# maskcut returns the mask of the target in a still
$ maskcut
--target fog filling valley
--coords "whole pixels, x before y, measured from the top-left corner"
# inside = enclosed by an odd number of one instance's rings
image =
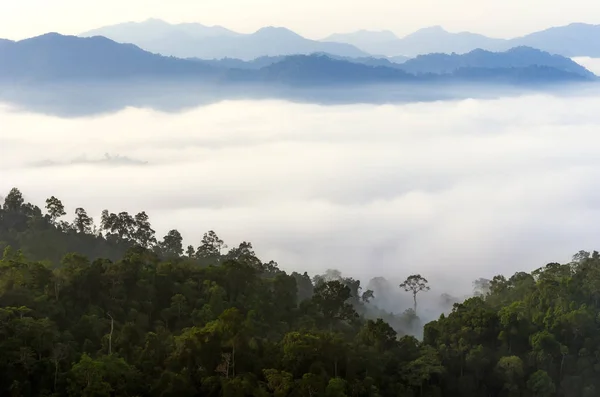
[[[17,110],[7,103],[0,105],[0,194],[18,186],[27,200],[41,207],[52,194],[63,201],[72,219],[75,207],[84,207],[98,225],[101,211],[147,212],[159,238],[174,227],[184,235],[184,244],[197,246],[206,230],[214,230],[231,248],[246,240],[252,243],[261,261],[276,260],[284,271],[308,271],[311,276],[336,268],[346,277],[360,278],[364,290],[373,277],[386,277],[391,290],[377,302],[386,310],[400,313],[412,306],[412,296],[397,287],[408,275],[419,273],[429,280],[432,290],[419,294],[420,316],[429,321],[450,306],[440,296],[444,293],[460,298],[472,293],[472,282],[477,278],[532,270],[551,262],[567,262],[579,249],[599,249],[600,193],[594,182],[600,178],[600,158],[597,154],[600,124],[600,91],[578,95],[532,94],[492,99],[467,99],[397,104],[325,106],[279,100],[228,100],[175,113],[132,107],[111,114],[68,118]]]

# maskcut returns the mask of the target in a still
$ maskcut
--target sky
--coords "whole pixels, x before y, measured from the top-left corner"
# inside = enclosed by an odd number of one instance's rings
[[[83,207],[97,220],[102,210],[138,212],[146,210],[159,237],[176,227],[188,243],[197,245],[205,231],[214,230],[231,247],[250,240],[262,261],[275,260],[286,270],[300,270],[316,274],[335,267],[347,275],[365,280],[378,275],[398,280],[417,272],[429,279],[438,292],[468,292],[473,279],[536,269],[550,262],[567,262],[577,251],[599,249],[600,193],[592,181],[600,180],[598,92],[566,97],[539,94],[407,104],[323,106],[270,100],[226,101],[177,113],[165,113],[146,108],[128,108],[108,114],[74,118],[61,118],[0,105],[0,170],[0,195],[18,186],[28,200],[41,206],[53,194],[65,203],[71,221],[75,207]],[[120,161],[106,160],[105,154],[121,156]]]
[[[106,25],[130,21],[141,21],[151,18],[163,19],[171,23],[196,22],[208,25],[220,25],[245,33],[250,33],[264,26],[285,26],[309,38],[318,39],[333,33],[342,33],[360,29],[377,30],[390,30],[401,36],[426,26],[441,25],[450,31],[470,31],[496,37],[510,38],[552,26],[567,24],[573,22],[600,23],[600,7],[592,0],[503,0],[423,0],[417,1],[395,0],[293,0],[80,0],[0,0],[0,38],[21,39],[53,31],[65,34],[75,34]]]

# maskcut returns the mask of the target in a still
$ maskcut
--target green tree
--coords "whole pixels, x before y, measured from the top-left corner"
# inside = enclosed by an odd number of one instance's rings
[[[227,245],[225,245],[223,240],[219,238],[215,232],[211,230],[210,232],[205,233],[199,246],[196,252],[196,257],[200,259],[213,260],[217,260],[221,256],[222,250],[227,248]]]
[[[358,316],[352,305],[348,302],[351,297],[351,293],[350,288],[339,281],[329,281],[321,283],[315,287],[312,300],[322,315],[323,321],[331,327],[336,323],[340,321],[351,322],[355,320]]]
[[[274,397],[286,397],[292,389],[294,385],[293,375],[284,371],[280,371],[275,369],[264,369],[263,373],[267,381],[268,389],[272,392]]]
[[[63,217],[61,216],[67,215],[65,211],[64,206],[60,200],[53,196],[46,200],[46,208],[48,212],[48,216],[50,217],[51,222],[55,224],[58,218]]]
[[[16,188],[12,188],[6,197],[4,202],[3,209],[9,212],[20,212],[24,204],[24,198],[20,190]]]
[[[191,245],[189,245],[186,250],[186,254],[188,258],[192,259],[196,258],[196,252],[195,248]]]
[[[73,222],[73,226],[79,233],[84,234],[91,234],[92,232],[93,219],[87,215],[87,212],[82,208],[77,208],[75,212],[76,217]]]
[[[141,212],[135,215],[134,220],[135,225],[132,237],[135,242],[142,247],[147,248],[152,248],[156,243],[155,232],[152,228],[149,220],[149,216],[144,212]]]
[[[159,244],[162,252],[165,256],[173,258],[179,257],[183,252],[183,239],[179,231],[175,230],[170,230],[167,234]]]
[[[338,378],[332,378],[329,382],[326,388],[326,397],[345,397],[348,395],[345,393],[347,386],[347,384],[345,380]]]
[[[555,386],[551,378],[546,371],[539,370],[531,375],[527,383],[528,389],[532,392],[533,396],[538,397],[549,397],[555,394]]]
[[[499,375],[500,379],[504,382],[503,387],[508,393],[511,396],[518,396],[520,393],[522,379],[524,375],[524,368],[522,360],[516,356],[508,356],[506,357],[502,357],[498,362],[496,369]]]

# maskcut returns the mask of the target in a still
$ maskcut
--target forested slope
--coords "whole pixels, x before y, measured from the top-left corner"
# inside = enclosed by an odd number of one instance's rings
[[[158,242],[147,215],[104,212],[97,230],[84,209],[78,209],[74,222],[60,221],[65,212],[59,199],[49,198],[45,211],[26,202],[16,188],[7,195],[0,213],[0,243],[4,251],[0,266],[0,395],[15,396],[466,396],[597,396],[600,390],[600,254],[581,252],[568,264],[550,264],[533,272],[476,281],[476,296],[454,306],[450,314],[426,325],[422,341],[395,331],[419,321],[413,309],[396,316],[376,309],[377,290],[362,290],[359,281],[331,272],[311,278],[305,273],[286,274],[273,262],[263,263],[254,253],[250,242],[228,249],[214,232],[208,232],[197,247],[183,248],[181,235],[174,229]],[[401,286],[411,293],[427,293],[426,279],[416,275]]]

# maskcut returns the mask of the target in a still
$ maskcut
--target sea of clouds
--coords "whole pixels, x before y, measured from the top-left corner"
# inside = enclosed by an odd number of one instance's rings
[[[366,280],[379,275],[398,281],[415,272],[428,278],[437,293],[469,294],[473,279],[536,269],[552,261],[566,262],[579,249],[600,249],[600,155],[600,92],[587,91],[581,95],[557,96],[544,94],[395,105],[361,105],[323,106],[272,100],[226,101],[177,113],[165,113],[132,107],[112,114],[91,117],[65,118],[16,110],[7,104],[0,106],[0,195],[17,185],[29,201],[43,207],[45,199],[53,194],[64,201],[71,215],[76,207],[83,207],[98,220],[101,210],[138,212],[145,209],[160,237],[174,227],[183,234],[186,244],[198,244],[204,232],[214,230],[231,246],[250,240],[261,260],[276,260],[285,270],[307,270],[311,275],[336,267],[346,275]]]

